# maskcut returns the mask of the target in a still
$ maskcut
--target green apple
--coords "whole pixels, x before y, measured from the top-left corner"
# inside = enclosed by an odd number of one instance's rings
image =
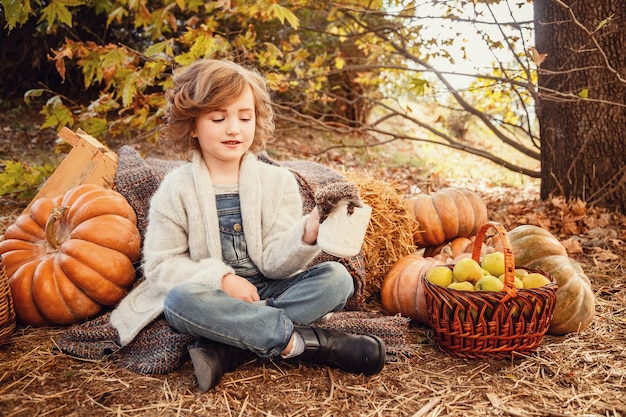
[[[542,274],[536,272],[530,273],[523,279],[523,284],[524,288],[528,289],[533,288],[538,288],[546,285],[550,283],[550,280]]]
[[[450,268],[443,266],[437,266],[428,270],[425,275],[426,280],[434,284],[441,286],[446,287],[451,284],[453,280],[452,271]]]
[[[503,274],[505,270],[504,257],[504,252],[497,251],[485,255],[482,259],[481,263],[481,267],[486,270],[489,271],[490,275],[497,277]]]
[[[497,278],[497,277],[489,275],[491,276],[486,276],[482,278],[476,283],[475,288],[478,291],[502,291],[504,287],[504,283]]]
[[[470,281],[466,281],[460,282],[456,281],[458,282],[452,282],[447,288],[463,291],[474,291],[474,286]]]
[[[483,272],[480,264],[471,258],[463,258],[458,261],[454,266],[452,271],[454,279],[459,282],[466,281],[470,281],[474,283],[478,281],[483,276]]]
[[[519,278],[516,275],[514,278],[514,285],[517,289],[521,289],[524,288],[523,281]],[[498,275],[498,279],[504,283],[505,281],[505,274],[503,274],[499,276]]]

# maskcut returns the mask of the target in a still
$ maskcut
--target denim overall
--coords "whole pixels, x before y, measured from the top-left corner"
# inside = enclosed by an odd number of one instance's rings
[[[222,255],[224,262],[232,267],[237,275],[248,278],[251,277],[251,282],[257,280],[253,277],[259,274],[259,270],[248,256],[246,242],[243,230],[239,194],[217,194],[216,199],[219,225],[220,229],[220,237],[222,248]]]
[[[307,325],[329,312],[342,309],[354,290],[353,279],[342,264],[335,262],[326,262],[318,264],[287,279],[272,280],[265,278],[248,255],[241,214],[239,194],[233,193],[216,195],[223,261],[234,268],[236,274],[243,277],[256,286],[261,300],[251,303],[230,297],[220,289],[208,288],[202,284],[192,283],[181,284],[170,291],[164,303],[166,320],[179,332],[198,336],[250,350],[262,357],[277,356],[287,346],[295,324]]]

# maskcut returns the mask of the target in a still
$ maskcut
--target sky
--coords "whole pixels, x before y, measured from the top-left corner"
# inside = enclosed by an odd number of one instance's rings
[[[447,49],[455,59],[454,65],[446,60],[440,59],[433,62],[438,70],[462,73],[474,73],[489,66],[496,58],[505,61],[512,59],[511,52],[507,51],[490,50],[481,35],[477,33],[477,29],[484,31],[491,36],[500,40],[504,40],[497,25],[482,24],[475,26],[469,23],[457,22],[451,27],[449,22],[443,22],[439,19],[430,19],[425,17],[423,23],[428,26],[427,31],[429,35],[448,38],[457,32],[462,32],[462,35],[455,39],[453,47]],[[533,17],[533,6],[523,0],[509,0],[496,5],[491,5],[496,21],[491,15],[484,4],[478,3],[475,8],[470,5],[465,8],[464,13],[459,17],[469,19],[477,19],[484,22],[516,22],[531,21]],[[527,32],[523,40],[515,42],[514,46],[517,51],[526,51],[533,46],[533,39],[532,34]],[[471,78],[459,76],[451,76],[450,79],[457,88],[472,82]],[[435,16],[442,13],[431,6],[419,11],[425,16]],[[519,31],[504,27],[502,29],[508,31],[507,36],[519,35]],[[467,53],[467,59],[463,59],[463,55],[460,46],[464,46]],[[475,10],[482,11],[484,16],[477,16]]]

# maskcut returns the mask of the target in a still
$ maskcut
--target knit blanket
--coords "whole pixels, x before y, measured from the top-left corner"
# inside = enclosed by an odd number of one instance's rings
[[[57,341],[57,346],[64,352],[73,356],[92,360],[103,359],[111,360],[121,366],[143,374],[168,373],[178,368],[188,359],[187,346],[195,338],[180,334],[171,328],[162,315],[141,331],[137,337],[125,347],[120,346],[118,333],[109,323],[110,311],[102,315],[84,323],[72,326],[65,330]],[[365,265],[362,252],[351,258],[338,258],[323,252],[311,264],[332,260],[343,263],[354,278],[355,292],[346,305],[346,311],[334,313],[328,318],[318,321],[312,325],[359,334],[369,334],[381,337],[387,346],[387,362],[412,354],[407,340],[409,319],[398,316],[389,316],[364,311],[362,291],[365,274]],[[122,146],[118,152],[118,165],[115,187],[126,199],[137,214],[137,224],[142,240],[145,234],[150,200],[165,175],[185,162],[143,157],[131,146]],[[344,177],[332,169],[311,161],[297,161],[277,162],[265,155],[260,155],[259,159],[266,163],[283,166],[290,170],[297,179],[302,197],[304,213],[309,213],[315,205],[314,196],[316,190],[334,181],[345,181]],[[139,262],[137,268],[137,284],[143,279]]]
[[[75,357],[92,360],[109,360],[120,366],[141,374],[162,374],[174,371],[180,367],[189,359],[187,347],[196,337],[178,333],[169,325],[162,315],[140,332],[132,342],[122,348],[116,329],[109,323],[110,311],[85,323],[72,326],[65,330],[57,340],[56,345],[61,351]],[[322,318],[311,325],[355,334],[379,336],[386,344],[386,362],[398,361],[411,356],[412,352],[407,340],[409,319],[398,315],[388,316],[373,312],[357,311],[334,312],[328,317]]]

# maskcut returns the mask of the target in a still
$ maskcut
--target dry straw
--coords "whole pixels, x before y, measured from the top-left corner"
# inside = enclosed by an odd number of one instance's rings
[[[192,367],[188,362],[181,369],[169,374],[150,376],[134,373],[107,360],[77,360],[61,353],[55,345],[64,329],[22,327],[18,325],[10,341],[0,348],[0,415],[8,417],[35,416],[76,416],[105,417],[184,416],[311,417],[334,416],[408,417],[557,416],[626,416],[626,404],[623,393],[626,379],[626,266],[623,261],[623,247],[607,247],[621,257],[607,261],[598,261],[596,250],[581,254],[577,259],[590,277],[597,300],[595,319],[584,332],[560,336],[547,335],[535,353],[501,361],[463,359],[444,353],[432,343],[432,329],[416,325],[411,326],[409,340],[414,352],[408,360],[388,363],[381,373],[371,377],[346,373],[325,367],[283,362],[278,364],[253,361],[226,375],[215,389],[204,394],[198,392]],[[607,245],[616,239],[606,239]]]
[[[0,254],[0,345],[6,343],[11,337],[16,324],[16,320],[12,296],[5,267]]]
[[[417,222],[411,210],[408,209],[406,198],[401,195],[391,183],[375,179],[367,173],[351,171],[343,173],[347,180],[356,184],[359,189],[363,201],[372,208],[371,220],[367,230],[362,249],[364,255],[366,274],[366,279],[364,283],[364,296],[377,295],[380,291],[384,278],[396,261],[404,256],[415,252],[416,248],[413,238],[413,234],[417,227]]]

